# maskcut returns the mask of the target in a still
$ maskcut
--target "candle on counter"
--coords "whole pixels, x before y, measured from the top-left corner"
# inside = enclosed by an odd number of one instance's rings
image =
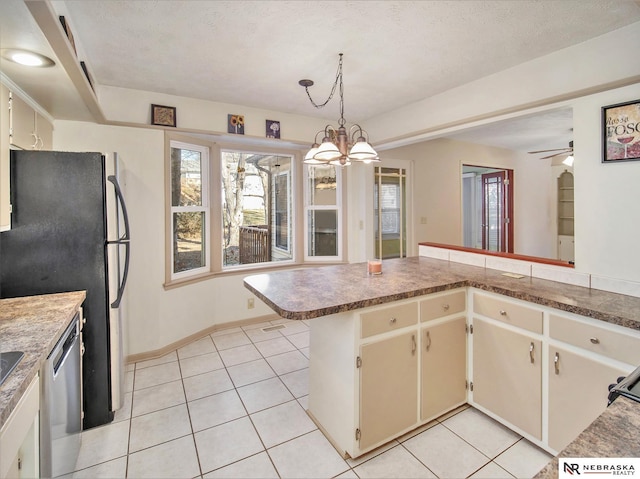
[[[378,275],[382,273],[382,262],[379,260],[369,260],[367,264],[367,268],[368,274],[374,275]]]

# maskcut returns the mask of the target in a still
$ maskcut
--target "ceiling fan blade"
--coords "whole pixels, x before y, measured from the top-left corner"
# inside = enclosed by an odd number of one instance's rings
[[[570,149],[566,149],[568,150],[550,155],[545,157],[541,157],[540,159],[545,159],[552,158],[557,156],[561,156],[567,154],[572,154],[574,150]]]
[[[527,152],[530,154],[534,154],[550,152],[557,151],[572,151],[572,148],[565,148],[552,149],[546,150],[533,151]]]

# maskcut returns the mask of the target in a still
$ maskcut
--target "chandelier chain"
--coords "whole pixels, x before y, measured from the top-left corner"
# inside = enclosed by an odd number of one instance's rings
[[[324,103],[318,104],[313,100],[310,94],[307,86],[305,86],[305,90],[309,99],[311,103],[315,108],[319,109],[327,105],[334,95],[339,81],[340,85],[341,105],[341,116],[342,118],[343,101],[342,97],[343,93],[342,76],[342,59],[343,55],[341,52],[339,60],[339,63],[334,83],[330,93],[327,99]],[[344,121],[341,122],[344,123]]]

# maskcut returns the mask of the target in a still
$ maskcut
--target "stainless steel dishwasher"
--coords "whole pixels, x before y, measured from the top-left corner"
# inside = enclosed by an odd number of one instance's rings
[[[40,475],[44,478],[57,477],[74,471],[80,445],[82,424],[81,417],[81,376],[79,322],[79,316],[77,314],[54,348],[40,371],[42,379],[40,421]]]

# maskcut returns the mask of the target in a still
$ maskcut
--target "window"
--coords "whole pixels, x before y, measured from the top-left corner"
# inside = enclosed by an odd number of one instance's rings
[[[340,169],[330,166],[296,169],[301,162],[295,151],[244,148],[232,144],[220,145],[210,140],[166,132],[166,258],[165,286],[169,287],[223,272],[266,266],[298,264],[304,260],[333,262],[341,259],[344,226],[340,206],[342,199]],[[304,213],[295,209],[303,204],[303,174],[306,188]]]
[[[171,220],[172,246],[171,251],[171,279],[208,271],[210,265],[209,238],[209,229],[210,217],[208,180],[209,158],[209,150],[205,147],[175,141],[171,141],[170,146]]]
[[[340,199],[341,183],[340,170],[331,165],[311,166],[307,165],[306,169],[305,222],[305,259],[331,259],[335,260],[341,258],[341,233],[340,229],[341,221]]]
[[[291,178],[293,158],[288,156],[228,150],[221,150],[223,254],[223,269],[248,264],[287,261],[293,260],[292,235],[292,199]]]

